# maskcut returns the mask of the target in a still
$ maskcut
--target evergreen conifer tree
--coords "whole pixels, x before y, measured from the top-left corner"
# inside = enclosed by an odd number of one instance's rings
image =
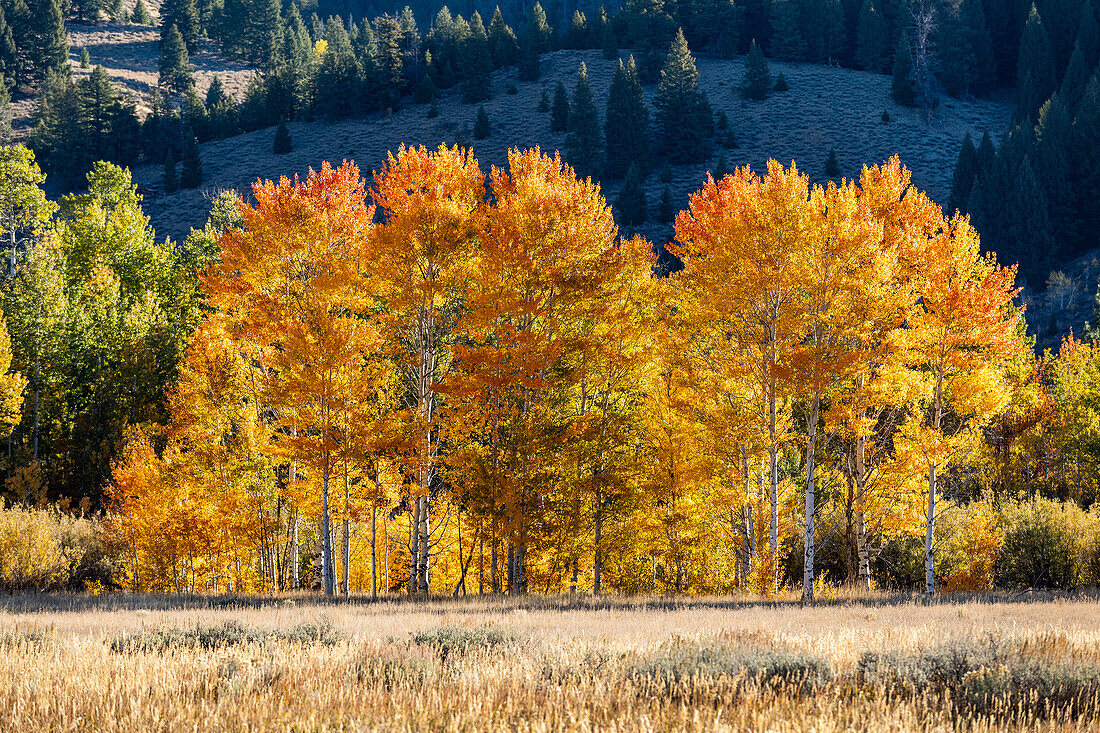
[[[996,83],[997,72],[995,55],[993,50],[992,41],[986,21],[982,0],[962,0],[959,6],[959,15],[967,33],[967,39],[973,55],[974,64],[972,86],[977,91],[986,91]]]
[[[950,196],[947,208],[949,214],[958,211],[965,212],[978,171],[978,162],[977,151],[973,143],[971,135],[967,132],[958,156],[954,172]]]
[[[199,17],[194,4],[194,0],[164,0],[160,7],[161,32],[162,42],[174,25],[189,49],[193,50],[200,35]]]
[[[271,70],[280,59],[283,46],[284,28],[281,13],[281,0],[251,0],[247,6],[246,23],[243,36],[246,57],[252,65],[263,70]]]
[[[682,31],[677,31],[661,71],[655,98],[657,117],[664,151],[673,162],[694,162],[705,160],[709,153],[714,134],[713,112],[705,96],[698,89],[698,72]]]
[[[560,80],[555,89],[551,111],[551,132],[563,132],[568,129],[569,107],[569,98],[563,83]]]
[[[176,94],[180,94],[191,86],[193,82],[186,45],[182,36],[175,26],[171,26],[160,42],[159,73],[159,82],[161,86]]]
[[[715,163],[714,169],[711,172],[712,177],[716,180],[720,180],[730,173],[730,169],[728,159],[725,151],[721,151]]]
[[[417,88],[414,97],[414,101],[421,104],[425,103],[429,103],[435,100],[438,96],[438,92],[431,78],[431,74],[425,74]]]
[[[671,195],[670,186],[666,183],[663,188],[658,210],[658,220],[662,223],[668,224],[673,222],[675,218],[676,212],[671,199]]]
[[[540,56],[536,36],[529,28],[524,34],[520,44],[517,67],[517,76],[520,81],[534,81],[538,79],[541,73],[540,64]]]
[[[772,23],[773,31],[769,48],[772,57],[785,61],[801,61],[805,59],[807,54],[807,46],[802,34],[797,0],[777,0],[772,6]]]
[[[840,169],[836,154],[835,149],[831,148],[827,159],[824,168],[825,175],[829,178],[836,178],[840,176]]]
[[[582,62],[579,69],[568,115],[568,134],[565,141],[569,162],[577,172],[578,177],[598,179],[603,169],[603,151],[601,129],[598,113],[594,103],[588,79],[586,65]]]
[[[864,0],[859,14],[857,36],[856,61],[861,68],[878,73],[885,73],[890,67],[890,37],[885,18],[874,5],[873,0]]]
[[[284,119],[280,119],[273,141],[273,152],[280,155],[290,153],[293,148],[292,140]]]
[[[899,42],[895,54],[892,69],[892,95],[895,101],[900,105],[912,107],[916,105],[916,94],[912,76],[913,72],[913,65],[908,41],[903,37]]]
[[[69,45],[62,12],[61,0],[39,0],[34,6],[32,21],[35,48],[27,50],[32,54],[32,64],[40,83],[52,74],[67,75],[68,67]]]
[[[550,101],[545,87],[541,92],[537,108],[538,113],[547,113],[550,109]]]
[[[1051,95],[1055,88],[1055,64],[1052,46],[1045,26],[1037,9],[1033,4],[1024,28],[1017,65],[1016,112],[1021,120],[1035,120],[1040,107]]]
[[[616,204],[622,226],[637,226],[643,224],[647,217],[647,201],[644,186],[644,176],[637,165],[632,164],[627,168],[626,176],[617,197]]]
[[[642,173],[648,169],[650,159],[649,138],[649,113],[643,97],[643,91],[632,55],[625,65],[620,61],[610,86],[605,121],[605,133],[607,157],[607,172],[614,176],[624,175],[631,164],[636,165]]]
[[[479,140],[486,139],[491,134],[491,127],[488,115],[483,105],[479,105],[477,112],[473,131],[474,139]]]
[[[7,20],[7,14],[0,2],[0,72],[4,77],[9,88],[14,86],[14,83],[19,75],[21,66],[21,59],[19,50],[16,45],[13,31]]]
[[[1063,247],[1065,254],[1074,256],[1078,238],[1078,229],[1076,200],[1079,192],[1075,191],[1068,178],[1070,156],[1072,152],[1072,118],[1056,92],[1041,108],[1035,130],[1035,143],[1032,153],[1034,157],[1035,171],[1047,200],[1051,226]]]
[[[1078,215],[1079,231],[1083,234],[1100,232],[1100,196],[1094,195],[1100,188],[1100,69],[1098,69],[1087,85],[1077,109],[1073,124],[1072,153],[1073,166],[1070,171],[1073,188],[1079,192]]]
[[[493,64],[486,33],[480,14],[475,11],[470,19],[470,31],[464,42],[462,91],[464,100],[469,103],[482,102],[490,97],[490,78]]]
[[[82,69],[86,69],[90,68],[90,55],[86,47],[81,48],[80,61],[80,66]]]
[[[772,85],[770,73],[766,59],[759,45],[753,39],[746,60],[745,71],[742,82],[742,93],[744,97],[759,101],[764,100]]]
[[[498,69],[515,64],[519,55],[519,47],[517,39],[512,29],[505,23],[499,6],[496,6],[487,31],[488,42],[494,68]]]
[[[545,53],[551,50],[551,44],[553,37],[553,29],[548,23],[546,14],[540,3],[536,0],[528,17],[527,31],[536,53]]]
[[[163,188],[166,193],[171,193],[177,191],[179,184],[177,173],[177,159],[173,148],[169,146],[165,159],[163,170]]]
[[[1001,261],[1019,264],[1019,283],[1040,289],[1052,264],[1060,259],[1049,216],[1049,205],[1034,169],[1030,156],[1025,156],[1024,161],[1010,181],[1009,197],[1004,208],[1004,239],[1002,244],[1007,248],[1006,252],[997,251]]]
[[[154,24],[153,18],[149,12],[144,0],[137,0],[131,14],[131,22],[140,25],[149,26]]]
[[[13,113],[11,105],[11,98],[6,80],[0,77],[0,145],[10,145],[12,140],[12,135],[13,131],[12,127]]]
[[[198,143],[192,132],[188,130],[185,137],[180,178],[180,187],[190,189],[197,188],[202,182],[203,178],[200,154]]]

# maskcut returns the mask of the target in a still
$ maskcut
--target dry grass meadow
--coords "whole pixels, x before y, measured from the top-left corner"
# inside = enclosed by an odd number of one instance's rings
[[[770,157],[788,164],[793,159],[814,178],[821,179],[830,148],[835,148],[844,176],[857,175],[861,165],[879,163],[897,153],[913,172],[914,183],[945,204],[957,154],[967,130],[978,138],[987,128],[996,140],[1009,121],[1011,106],[997,101],[945,99],[931,125],[920,121],[917,112],[892,103],[889,76],[817,65],[772,63],[772,74],[784,73],[791,90],[773,94],[762,104],[742,99],[740,91],[745,61],[701,58],[698,62],[702,85],[716,110],[724,110],[737,136],[739,147],[726,152],[730,168],[748,164],[761,171]],[[508,148],[540,146],[547,151],[562,148],[566,135],[550,131],[550,114],[536,111],[543,90],[550,96],[560,79],[571,92],[580,62],[587,64],[596,104],[602,116],[616,62],[604,59],[599,51],[561,51],[542,57],[542,77],[536,82],[519,82],[514,68],[493,74],[494,97],[485,104],[493,128],[489,139],[473,142],[472,129],[477,107],[463,102],[457,89],[448,90],[439,101],[439,117],[427,118],[428,106],[409,103],[397,112],[335,122],[293,122],[289,126],[295,150],[282,156],[272,154],[274,127],[200,146],[205,180],[199,190],[183,190],[145,202],[157,233],[181,239],[193,227],[203,226],[212,193],[230,187],[246,192],[257,178],[277,179],[281,175],[301,174],[325,161],[355,160],[364,171],[380,167],[388,153],[403,143],[436,147],[442,142],[471,142],[484,168],[504,163]],[[676,208],[685,206],[690,193],[701,187],[708,165],[675,167],[670,188]],[[663,186],[658,169],[646,180],[651,222],[638,230],[655,241],[669,241],[672,227],[654,223]],[[163,174],[161,166],[145,166],[135,170],[135,180],[145,185],[158,185]],[[613,202],[620,181],[607,180],[604,194]],[[650,104],[656,86],[645,87]],[[889,124],[881,121],[884,109],[891,117]],[[506,93],[509,84],[516,85],[516,95]]]
[[[216,599],[132,596],[0,597],[0,730],[439,730],[625,730],[869,730],[1100,730],[1100,607],[1095,598],[1038,598],[1026,602],[963,598],[929,604],[903,597],[837,601],[816,607],[723,599],[583,599],[553,598],[323,603],[312,597]]]

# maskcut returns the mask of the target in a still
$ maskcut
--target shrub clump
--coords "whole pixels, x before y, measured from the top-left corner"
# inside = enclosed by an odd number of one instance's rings
[[[270,641],[279,641],[306,646],[317,644],[331,646],[344,639],[342,634],[327,622],[319,624],[302,624],[289,629],[254,629],[236,620],[230,620],[215,626],[196,625],[193,629],[180,629],[176,627],[146,631],[139,634],[121,634],[110,640],[110,649],[116,653],[160,653],[179,648],[195,648],[206,650],[252,645],[263,645]]]
[[[469,629],[465,628],[443,627],[418,634],[413,637],[413,644],[430,647],[436,650],[443,661],[453,654],[461,655],[518,646],[520,642],[518,635],[508,629],[488,628]]]
[[[814,689],[832,680],[832,669],[826,661],[803,653],[780,649],[730,646],[720,641],[709,645],[692,644],[674,640],[653,655],[628,666],[627,677],[638,683],[654,684],[668,692],[685,682],[702,679],[714,683],[766,685],[783,685],[800,691]]]

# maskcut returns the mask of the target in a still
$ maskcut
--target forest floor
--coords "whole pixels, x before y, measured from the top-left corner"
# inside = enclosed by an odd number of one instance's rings
[[[761,172],[770,157],[787,164],[793,160],[815,180],[824,181],[824,164],[831,148],[835,148],[843,176],[856,176],[863,164],[878,164],[897,153],[913,173],[913,182],[939,202],[946,203],[958,150],[967,131],[978,140],[985,129],[997,140],[1009,122],[1011,106],[999,100],[944,100],[931,123],[922,122],[917,111],[895,105],[890,96],[890,76],[810,64],[771,63],[773,76],[782,71],[791,90],[773,94],[764,102],[745,101],[740,93],[745,60],[741,57],[729,60],[699,58],[700,82],[714,108],[725,112],[737,136],[738,148],[726,151],[730,169],[747,164]],[[364,172],[381,167],[388,153],[403,144],[437,147],[441,143],[470,142],[484,169],[505,163],[508,149],[539,146],[548,152],[564,147],[565,134],[550,132],[550,114],[536,111],[543,91],[551,98],[559,79],[572,91],[580,62],[586,63],[596,106],[603,118],[609,87],[617,62],[603,58],[600,51],[561,51],[543,56],[539,81],[520,82],[513,67],[493,75],[493,97],[485,105],[492,127],[490,138],[474,142],[472,132],[477,106],[464,103],[457,88],[445,91],[438,104],[439,117],[427,118],[428,106],[408,102],[401,110],[355,119],[290,123],[294,152],[280,156],[272,153],[274,127],[201,145],[204,177],[202,188],[161,195],[144,203],[158,233],[178,239],[204,224],[211,196],[224,188],[247,192],[255,180],[302,174],[326,161],[355,160]],[[685,208],[689,194],[699,188],[721,151],[717,150],[709,163],[674,167],[670,190],[675,209]],[[646,181],[650,220],[638,231],[659,244],[671,239],[671,226],[656,223],[663,184],[660,163]],[[146,187],[160,185],[162,166],[150,165],[135,169],[135,179]],[[605,179],[603,192],[612,203],[621,181]],[[656,85],[644,87],[650,106]],[[516,94],[507,94],[508,85],[515,85]],[[890,121],[883,123],[882,112],[888,112]]]
[[[1100,726],[1100,608],[1095,597],[1040,596],[1027,601],[960,596],[929,603],[907,596],[838,599],[812,607],[748,599],[590,598],[547,597],[417,601],[392,599],[325,602],[310,596],[219,598],[148,596],[17,596],[0,597],[0,730],[552,730],[1097,730]]]

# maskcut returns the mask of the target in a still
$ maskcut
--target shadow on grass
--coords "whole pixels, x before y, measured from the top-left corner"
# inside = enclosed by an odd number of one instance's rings
[[[301,592],[272,595],[249,594],[227,595],[112,593],[97,595],[73,593],[31,593],[0,595],[0,611],[15,613],[145,610],[232,610],[303,606],[393,607],[410,605],[427,612],[481,614],[488,610],[517,610],[551,612],[606,610],[641,611],[788,609],[804,605],[795,595],[767,598],[744,595],[715,597],[646,596],[534,595],[519,596],[495,595],[472,595],[463,597],[388,595],[373,599],[368,595],[353,594],[349,597],[328,598],[316,593]],[[815,601],[814,607],[823,608],[862,608],[967,604],[1044,603],[1061,601],[1100,602],[1100,590],[1091,589],[1086,591],[1062,592],[1031,590],[1016,592],[972,593],[945,593],[929,598],[921,594],[905,592],[856,594]]]

